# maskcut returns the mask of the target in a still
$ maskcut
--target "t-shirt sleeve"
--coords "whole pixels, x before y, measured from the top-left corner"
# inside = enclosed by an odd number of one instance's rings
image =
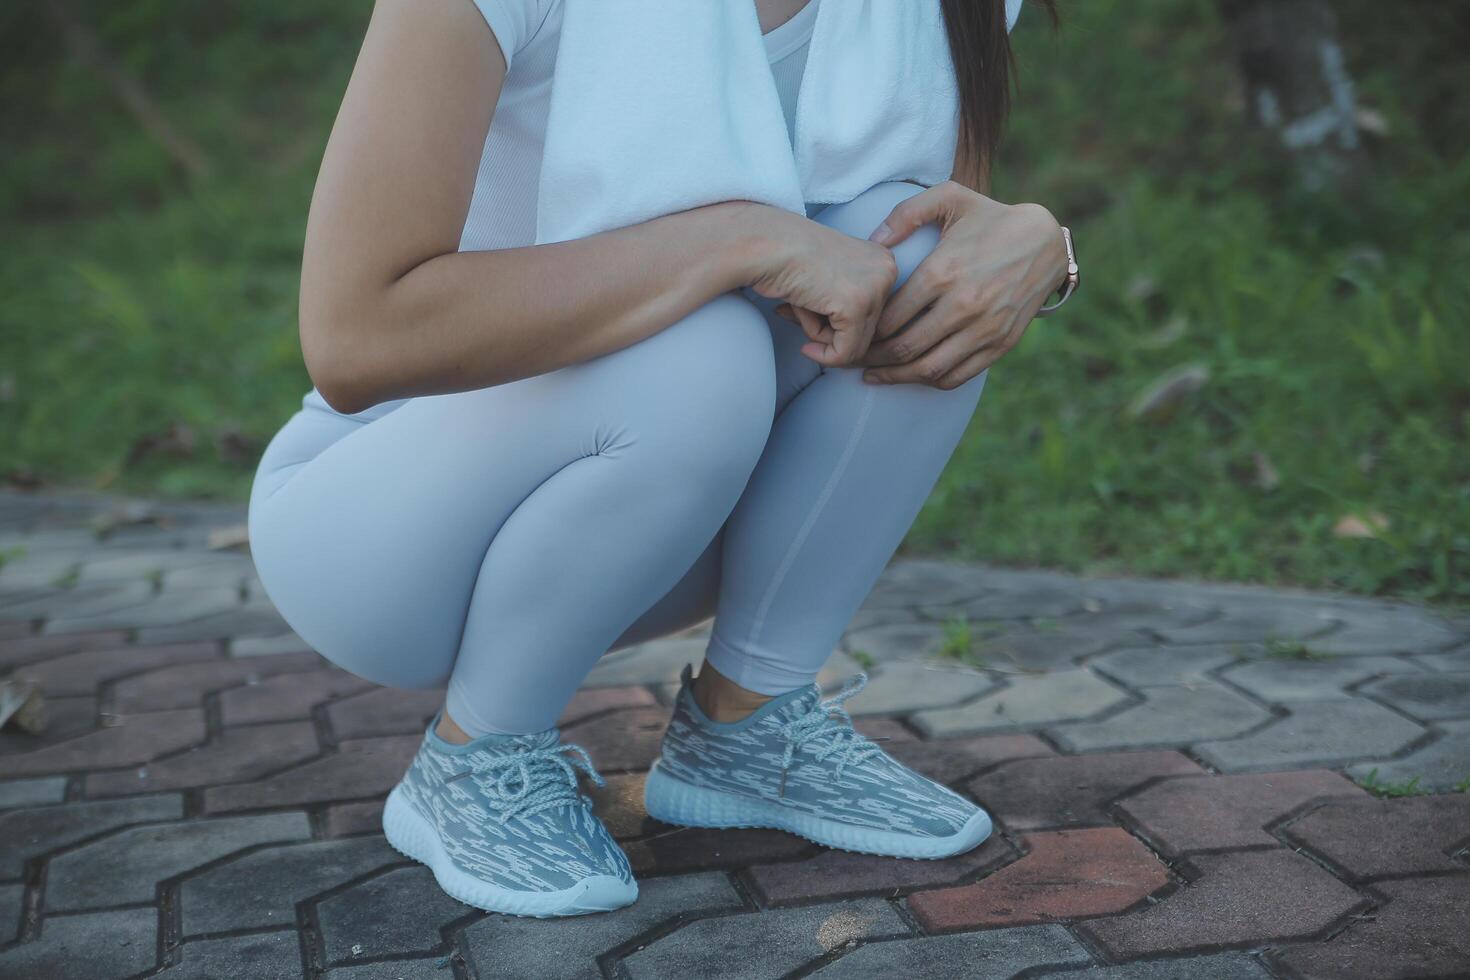
[[[1005,5],[1007,28],[1008,32],[1013,29],[1018,19],[1022,5],[1023,0],[1007,0]]]
[[[473,0],[494,34],[501,48],[507,67],[512,63],[514,56],[531,38],[544,20],[546,0]]]

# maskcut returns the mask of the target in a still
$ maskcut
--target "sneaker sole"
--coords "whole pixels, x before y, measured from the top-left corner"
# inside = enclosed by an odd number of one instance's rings
[[[552,892],[515,891],[491,884],[464,871],[455,865],[444,850],[436,829],[394,788],[384,807],[383,826],[386,839],[393,848],[407,857],[427,866],[444,892],[460,902],[490,912],[533,917],[571,916],[612,910],[631,904],[638,896],[638,885],[612,876],[599,876],[587,879],[570,888]]]
[[[932,859],[951,857],[973,849],[991,835],[992,822],[982,809],[955,834],[944,838],[922,837],[895,831],[882,831],[815,816],[763,800],[708,788],[698,787],[662,772],[656,762],[645,781],[644,805],[649,815],[668,824],[709,828],[762,828],[783,830],[822,845],[855,852],[905,858]]]

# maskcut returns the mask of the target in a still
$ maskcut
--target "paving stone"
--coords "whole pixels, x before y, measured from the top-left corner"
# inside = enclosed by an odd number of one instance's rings
[[[380,836],[290,844],[253,851],[185,880],[181,886],[182,926],[184,936],[241,929],[294,925],[296,904],[402,859]]]
[[[168,789],[184,789],[256,779],[316,757],[320,752],[314,725],[308,721],[223,729],[217,737],[203,745],[135,768],[91,774],[86,777],[85,794],[90,797],[117,796]]]
[[[121,646],[127,642],[127,632],[120,630],[78,633],[60,636],[30,635],[0,641],[0,669],[84,650],[111,649]]]
[[[302,970],[299,937],[293,930],[207,940],[197,940],[185,943],[180,948],[180,959],[178,963],[161,971],[157,976],[168,978],[230,978],[234,980],[276,980],[299,975]]]
[[[883,893],[890,897],[919,888],[951,884],[1009,862],[1018,855],[999,835],[993,835],[985,843],[965,854],[943,860],[909,860],[861,854],[833,849],[823,849],[805,860],[753,866],[746,871],[749,879],[766,904],[779,905],[824,898],[833,899],[868,893]]]
[[[0,952],[0,976],[18,978],[85,978],[89,980],[122,980],[153,966],[156,958],[157,912],[151,908],[136,908],[80,915],[49,916],[43,921],[41,934],[36,939]]]
[[[1394,754],[1424,734],[1423,729],[1395,712],[1363,699],[1338,701],[1301,701],[1282,704],[1291,714],[1256,732],[1230,741],[1206,741],[1194,746],[1197,755],[1223,772],[1341,765],[1368,758]]]
[[[1470,795],[1462,793],[1454,795],[1375,799],[1362,795],[1352,799],[1336,800],[1303,816],[1284,829],[1287,839],[1328,859],[1354,880],[1466,869],[1450,857],[1470,842]]]
[[[1336,625],[1331,608],[1324,603],[1299,601],[1285,598],[1272,598],[1252,602],[1227,605],[1219,616],[1193,626],[1181,627],[1162,627],[1156,631],[1169,642],[1197,643],[1264,642],[1274,640],[1295,640],[1318,636]]]
[[[669,710],[663,707],[629,709],[598,716],[563,729],[564,741],[582,745],[588,752],[599,771],[647,770],[659,755],[662,737],[669,720]]]
[[[1074,667],[1077,661],[1136,638],[1125,635],[1089,630],[1059,628],[1037,631],[1017,631],[981,639],[974,644],[974,657],[985,664],[1002,669],[1017,667],[1025,671],[1056,671]]]
[[[877,898],[843,903],[777,910],[754,915],[735,915],[696,921],[626,957],[623,962],[632,978],[699,977],[703,980],[741,980],[752,976],[779,977],[850,943],[885,936],[908,936],[909,931],[892,907]],[[730,955],[733,949],[741,950],[738,956]]]
[[[1432,654],[1425,654],[1414,656],[1412,660],[1419,665],[1438,672],[1459,672],[1470,668],[1470,647],[1464,647],[1448,653]]]
[[[1398,758],[1364,762],[1348,767],[1348,774],[1358,780],[1374,779],[1385,784],[1404,784],[1417,779],[1416,788],[1425,792],[1447,792],[1462,786],[1470,779],[1470,721],[1448,721],[1435,724],[1437,739]]]
[[[956,704],[996,687],[995,681],[976,670],[943,665],[908,661],[885,663],[880,667],[860,696],[849,702],[849,710],[854,714],[895,714]]]
[[[934,932],[1000,926],[1028,925],[1120,912],[1166,886],[1170,880],[1165,866],[1137,839],[1117,827],[1036,833],[1020,838],[1026,855],[972,884],[915,893],[908,898],[908,907],[925,930]]]
[[[342,741],[336,753],[256,781],[208,788],[204,793],[204,810],[215,813],[385,796],[401,778],[421,742],[419,736],[393,736],[381,738]]]
[[[0,947],[18,937],[24,908],[25,885],[17,884],[0,885]]]
[[[190,621],[141,628],[137,633],[139,642],[175,642],[197,640],[234,640],[253,636],[276,637],[290,628],[272,606],[246,604],[233,609]]]
[[[49,633],[61,633],[73,631],[118,628],[142,629],[171,626],[234,610],[242,604],[238,588],[215,588],[155,592],[146,601],[102,612],[80,614],[69,610],[48,620],[43,631]]]
[[[444,704],[444,689],[419,690],[415,689],[371,688],[330,703],[325,710],[326,717],[337,738],[353,738],[378,735],[423,734],[430,720]]]
[[[160,578],[165,572],[185,570],[196,573],[203,568],[225,565],[244,571],[251,567],[248,559],[235,555],[178,549],[142,549],[97,553],[81,562],[77,578],[78,583],[109,582],[140,579],[152,582]]]
[[[1366,799],[1364,791],[1341,776],[1323,769],[1287,772],[1174,778],[1149,786],[1121,800],[1117,810],[1139,827],[1160,852],[1171,857],[1198,850],[1271,846],[1279,842],[1263,828],[1314,800],[1337,797]]]
[[[1103,720],[1057,727],[1049,733],[1064,748],[1076,751],[1161,745],[1178,745],[1202,739],[1220,739],[1239,735],[1270,720],[1269,713],[1244,697],[1212,682],[1186,687],[1150,687],[1143,690],[1145,700]]]
[[[1136,646],[1112,651],[1089,661],[1090,667],[1121,683],[1137,687],[1204,684],[1210,682],[1209,672],[1239,660],[1239,646],[1230,644],[1206,644],[1195,646]]]
[[[1105,807],[1113,800],[1148,780],[1166,776],[1203,775],[1204,771],[1180,753],[1171,751],[1109,753],[1021,760],[1004,764],[968,783],[969,792],[1011,831],[1112,823]]]
[[[326,980],[452,980],[454,972],[451,956],[432,955],[427,957],[378,961],[356,966],[339,967],[325,972]]]
[[[1273,964],[1304,980],[1380,980],[1391,977],[1464,977],[1470,973],[1470,929],[1466,929],[1465,910],[1470,907],[1470,874],[1383,882],[1373,888],[1386,903],[1371,915],[1360,918],[1328,942],[1273,952]]]
[[[14,810],[0,813],[0,840],[6,843],[0,850],[0,878],[18,878],[26,860],[126,825],[152,821],[173,820],[182,817],[183,809],[182,799],[177,793],[129,800],[72,803]]]
[[[926,560],[902,560],[893,562],[887,567],[863,605],[870,609],[907,607],[958,602],[981,594],[986,588],[987,573],[967,563]]]
[[[907,660],[928,660],[942,656],[946,641],[946,631],[943,624],[929,621],[911,621],[885,624],[859,629],[850,629],[845,638],[844,647],[848,652],[868,656],[880,663]]]
[[[340,837],[361,834],[382,832],[382,816],[385,800],[377,800],[338,804],[326,808],[323,814],[323,833],[329,837]]]
[[[324,950],[329,964],[347,963],[354,959],[399,954],[426,953],[442,946],[441,928],[471,913],[471,909],[446,895],[439,887],[427,867],[415,865],[386,871],[333,896],[315,906]]]
[[[795,835],[776,830],[756,829],[725,830],[687,827],[675,827],[651,821],[652,832],[646,837],[621,843],[636,875],[643,877],[713,869],[726,869],[804,857],[814,852],[816,846]]]
[[[652,823],[644,808],[643,795],[646,773],[628,773],[605,776],[606,786],[599,788],[587,781],[583,783],[584,791],[593,799],[596,813],[616,839],[622,840],[637,837],[649,832],[656,832],[667,825]]]
[[[264,843],[310,838],[310,826],[305,814],[297,812],[128,828],[50,859],[47,877],[46,906],[51,911],[81,910],[153,900],[156,883],[244,848]]]
[[[1065,970],[1047,976],[1076,977],[1082,980],[1269,980],[1272,976],[1260,962],[1255,954],[1247,952],[1231,952],[1218,954],[1175,959],[1144,961],[1122,965],[1102,967],[1094,966],[1076,970]]]
[[[1150,632],[1166,626],[1176,627],[1191,626],[1205,621],[1216,613],[1215,608],[1195,602],[1175,602],[1166,598],[1152,603],[1126,599],[1109,602],[1089,602],[1085,597],[1083,610],[1062,621],[1067,627],[1117,634]],[[1090,589],[1091,583],[1085,583],[1084,588]]]
[[[992,930],[977,934],[902,939],[865,944],[811,974],[826,980],[889,980],[893,978],[929,978],[952,977],[994,978],[1009,977],[1029,968],[1089,963],[1092,957],[1061,926],[1043,925],[1026,928]]]
[[[67,782],[65,777],[56,776],[14,780],[0,782],[0,809],[8,809],[18,807],[61,802],[65,795]]]
[[[578,691],[563,711],[558,721],[558,726],[567,726],[604,712],[629,708],[656,707],[658,702],[647,688],[635,686],[584,689]]]
[[[0,757],[33,752],[39,749],[65,742],[99,728],[99,716],[97,699],[91,696],[47,699],[45,703],[46,724],[43,732],[35,734],[15,728],[0,728]]]
[[[26,620],[10,620],[0,619],[0,641],[22,638],[31,635],[33,631],[31,622]]]
[[[573,929],[563,921],[494,915],[469,925],[460,934],[469,959],[478,966],[478,976],[503,980],[542,980],[551,976],[564,980],[602,980],[597,958],[665,922],[743,907],[741,899],[724,874],[708,873],[642,881],[637,903],[612,912],[578,919]]]
[[[1364,904],[1358,894],[1310,860],[1285,849],[1196,855],[1191,861],[1201,876],[1160,902],[1129,914],[1081,922],[1076,929],[1115,959],[1125,959],[1165,953],[1181,953],[1208,948],[1257,946],[1317,936]]]
[[[707,640],[696,638],[678,637],[654,640],[606,655],[596,665],[583,682],[583,688],[670,683],[677,683],[682,669],[686,664],[696,666],[702,662]]]
[[[288,632],[267,636],[245,636],[233,639],[229,642],[229,653],[235,657],[250,657],[302,652],[312,652],[312,648],[294,632]]]
[[[914,716],[914,723],[929,736],[944,737],[1013,727],[1045,725],[1067,720],[1087,718],[1126,701],[1125,693],[1085,669],[1077,669],[1045,674],[1014,677],[1008,687],[988,694],[961,706],[920,712]]]
[[[257,684],[230,689],[219,696],[222,722],[226,725],[250,724],[262,722],[307,719],[315,706],[338,697],[363,691],[376,685],[337,668],[332,667],[270,678]]]
[[[184,644],[148,647],[125,646],[108,649],[90,649],[23,666],[16,671],[17,676],[38,682],[48,697],[90,695],[103,682],[164,666],[217,659],[220,655],[219,647],[212,644]]]
[[[1379,604],[1369,614],[1359,617],[1350,617],[1344,628],[1313,640],[1311,646],[1314,651],[1337,656],[1352,656],[1403,653],[1428,653],[1442,649],[1464,639],[1464,633],[1456,630],[1441,618],[1419,610],[1395,610]]]
[[[1418,674],[1389,677],[1374,681],[1364,686],[1361,691],[1389,703],[1415,718],[1427,721],[1462,718],[1470,718],[1470,671],[1452,673]]]
[[[1413,664],[1393,657],[1362,657],[1326,659],[1265,659],[1242,664],[1225,672],[1224,677],[1230,682],[1267,701],[1275,702],[1342,698],[1352,696],[1344,689],[1379,674],[1392,673],[1412,673],[1417,670]]]
[[[45,619],[49,622],[61,620],[79,620],[142,604],[150,600],[154,594],[152,584],[144,582],[126,582],[53,589],[42,595],[15,602],[4,601],[0,613],[11,619]]]
[[[905,725],[898,718],[870,715],[854,717],[854,729],[872,740],[896,743],[913,743],[919,741],[919,736]]]
[[[936,741],[910,741],[885,744],[884,749],[895,758],[936,781],[948,784],[976,774],[983,770],[1010,760],[1054,755],[1053,749],[1032,734],[1005,734]]]
[[[258,683],[260,679],[272,675],[310,670],[318,659],[314,654],[295,654],[249,660],[220,659],[165,667],[118,681],[112,690],[112,708],[121,713],[172,709],[199,705],[207,694],[237,685]]]
[[[1065,617],[1081,612],[1084,608],[1082,596],[1077,591],[1044,587],[1025,591],[1005,591],[995,590],[961,603],[925,604],[919,607],[922,614],[936,620],[947,620],[956,616],[983,623],[1006,620],[1049,619]]]
[[[30,752],[6,757],[5,766],[10,774],[51,773],[138,765],[158,757],[197,745],[205,739],[205,727],[202,709],[192,708],[183,710],[112,716],[110,726]]]

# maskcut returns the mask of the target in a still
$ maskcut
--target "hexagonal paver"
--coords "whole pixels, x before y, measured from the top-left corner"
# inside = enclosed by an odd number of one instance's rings
[[[1264,828],[1312,801],[1327,798],[1367,799],[1366,793],[1345,778],[1323,769],[1290,772],[1174,778],[1150,786],[1123,799],[1118,805],[1119,813],[1138,826],[1160,852],[1170,857],[1195,851],[1273,845],[1278,842]]]
[[[66,780],[64,776],[9,780],[0,782],[0,809],[60,802],[64,797],[66,790]]]
[[[651,641],[606,655],[596,665],[584,680],[583,687],[598,687],[669,683],[677,683],[680,672],[685,665],[699,665],[703,659],[707,640],[685,637],[677,637]]]
[[[1470,795],[1462,794],[1386,799],[1359,797],[1333,801],[1293,822],[1283,831],[1287,839],[1318,854],[1345,871],[1347,878],[1358,879],[1465,870],[1466,865],[1450,857],[1470,844]],[[1364,847],[1364,841],[1372,841],[1372,847]]]
[[[59,633],[80,630],[123,628],[143,629],[189,622],[237,608],[242,602],[238,588],[217,588],[181,590],[153,593],[144,601],[105,611],[82,613],[68,609],[48,619],[44,632]]]
[[[1284,849],[1197,855],[1192,861],[1200,877],[1161,901],[1126,915],[1085,921],[1076,928],[1114,958],[1123,959],[1209,948],[1257,946],[1320,935],[1364,904],[1356,892],[1311,861]]]
[[[646,687],[635,686],[582,689],[575,693],[558,720],[558,725],[565,727],[603,713],[629,708],[656,707],[658,702]]]
[[[1074,667],[1078,661],[1125,642],[1133,642],[1134,637],[1083,629],[1050,628],[1035,630],[1016,630],[977,640],[974,645],[972,659],[1002,670],[1017,668],[1029,672],[1057,671]]]
[[[1047,725],[1062,721],[1087,718],[1126,701],[1125,693],[1085,669],[1077,669],[1045,674],[1013,677],[1008,687],[988,694],[961,706],[921,712],[914,716],[914,723],[925,733],[935,737],[946,737],[1014,727]]]
[[[118,681],[112,690],[112,704],[115,712],[130,713],[197,706],[208,693],[243,684],[257,683],[261,678],[277,674],[308,670],[322,662],[315,654],[291,654],[245,660],[220,659],[164,667]]]
[[[17,884],[0,885],[0,947],[13,940],[19,935],[24,907],[25,885]]]
[[[597,958],[663,923],[741,908],[743,903],[726,876],[715,872],[642,881],[638,900],[632,906],[570,922],[519,917],[492,916],[467,926],[460,934],[467,957],[479,967],[479,976],[492,976],[506,980],[542,980],[551,976],[568,980],[602,980]]]
[[[294,930],[188,942],[179,947],[179,961],[156,975],[167,978],[235,978],[239,980],[261,980],[299,976],[302,969],[299,938]]]
[[[90,649],[29,664],[18,669],[17,676],[38,682],[49,698],[92,694],[100,683],[163,666],[218,659],[222,653],[215,643],[150,646],[122,646],[109,649]]]
[[[312,648],[296,634],[290,631],[270,636],[246,636],[234,639],[228,644],[231,656],[241,658],[303,652],[311,652]]]
[[[431,955],[417,958],[381,960],[354,966],[343,966],[328,970],[324,975],[327,980],[453,980],[455,957],[443,955]]]
[[[641,877],[713,869],[732,868],[804,857],[814,852],[816,846],[795,835],[776,830],[756,829],[723,830],[699,828],[676,828],[650,821],[654,829],[647,837],[621,843],[636,875]]]
[[[450,923],[471,913],[472,909],[447,896],[438,886],[428,868],[420,864],[386,871],[334,895],[316,906],[326,960],[331,964],[350,963],[353,959],[428,952],[444,945],[440,930]]]
[[[981,933],[892,940],[865,944],[811,974],[824,980],[887,980],[891,978],[1010,977],[1025,969],[1089,963],[1090,955],[1061,926],[1043,925],[1025,928],[990,930]]]
[[[1274,702],[1343,698],[1351,695],[1345,689],[1379,674],[1416,672],[1417,668],[1407,661],[1390,657],[1364,657],[1317,659],[1264,659],[1242,664],[1225,672],[1224,679],[1267,701]]]
[[[870,609],[916,606],[959,602],[984,592],[991,577],[971,564],[934,560],[905,560],[892,563],[884,572],[878,583],[864,602],[864,607]]]
[[[303,719],[308,718],[314,706],[330,700],[374,687],[371,683],[337,668],[325,668],[273,677],[252,685],[234,688],[221,693],[219,700],[223,725],[232,725]]]
[[[153,908],[136,908],[79,915],[49,916],[43,921],[41,934],[31,941],[0,952],[0,976],[20,978],[86,978],[90,980],[122,980],[151,967],[155,963],[157,914]]]
[[[995,687],[997,682],[978,671],[959,667],[909,661],[889,662],[880,666],[862,694],[849,703],[852,714],[896,714],[929,708],[949,706],[967,700]]]
[[[1202,739],[1227,738],[1239,735],[1268,721],[1271,715],[1249,700],[1216,684],[1203,683],[1192,687],[1151,687],[1143,690],[1145,700],[1103,720],[1057,727],[1048,733],[1063,747],[1074,751],[1184,744]]]
[[[183,800],[177,793],[129,800],[73,803],[14,810],[0,814],[0,840],[5,842],[4,848],[0,848],[0,879],[19,877],[27,860],[117,828],[136,823],[179,819],[183,814]]]
[[[1413,717],[1424,721],[1470,718],[1470,670],[1452,673],[1418,674],[1388,677],[1369,683],[1362,688],[1362,692],[1387,702]]]
[[[909,931],[892,907],[876,898],[843,903],[777,910],[756,915],[736,915],[695,921],[627,956],[623,962],[633,978],[699,977],[703,980],[742,980],[751,976],[778,977],[855,941],[887,936],[907,936]],[[741,950],[738,956],[729,955],[732,948]]]
[[[370,736],[422,734],[426,729],[428,722],[444,704],[444,691],[440,689],[421,690],[415,689],[371,688],[329,703],[324,712],[333,732],[339,738],[357,738]]]
[[[381,738],[348,740],[341,743],[336,753],[252,782],[209,787],[204,793],[204,805],[207,812],[215,813],[382,796],[389,792],[401,777],[421,742],[420,736],[392,736]]]
[[[1424,729],[1394,712],[1364,699],[1347,700],[1290,702],[1281,705],[1291,713],[1256,732],[1233,740],[1202,742],[1194,748],[1200,757],[1223,771],[1242,771],[1342,765],[1362,759],[1394,754],[1424,734]]]
[[[1221,615],[1193,626],[1181,627],[1163,627],[1157,631],[1168,641],[1180,643],[1246,643],[1273,640],[1295,640],[1318,636],[1337,625],[1331,610],[1326,604],[1285,597],[1272,597],[1244,603],[1235,601],[1225,607]]]
[[[123,646],[127,641],[127,631],[115,630],[92,633],[77,633],[60,636],[38,635],[24,635],[0,641],[0,669],[86,650],[103,649],[112,649]]]
[[[1272,976],[1260,962],[1256,954],[1245,952],[1233,952],[1210,955],[1162,960],[1144,961],[1114,966],[1066,970],[1049,976],[1087,980],[1269,980]]]
[[[1373,914],[1354,921],[1345,932],[1326,943],[1274,952],[1271,958],[1294,976],[1309,980],[1379,980],[1390,977],[1464,977],[1470,960],[1470,929],[1465,929],[1465,909],[1470,908],[1470,874],[1383,882],[1373,889],[1384,903]]]
[[[778,905],[824,898],[833,899],[866,893],[884,893],[891,896],[920,888],[951,884],[1009,862],[1018,855],[999,835],[994,835],[984,844],[962,855],[942,860],[904,860],[823,848],[806,860],[751,866],[746,874],[765,904]]]
[[[907,905],[926,932],[1051,922],[1121,912],[1170,883],[1164,865],[1138,840],[1119,828],[1107,827],[1025,835],[1020,841],[1027,855],[972,884],[914,893]]]
[[[310,825],[304,813],[294,812],[257,816],[143,826],[123,830],[55,857],[49,863],[45,901],[49,910],[66,911],[151,901],[157,882],[256,844],[304,839],[310,836]]]
[[[929,621],[887,623],[886,624],[848,631],[843,644],[848,651],[870,657],[881,663],[906,660],[928,660],[940,656],[945,647],[946,631],[943,624]]]
[[[85,793],[92,797],[127,795],[164,789],[190,788],[255,779],[311,759],[320,753],[314,725],[309,720],[225,729],[214,739],[203,745],[158,760],[138,768],[91,774],[86,777]]]
[[[1343,628],[1328,635],[1314,639],[1311,645],[1313,649],[1325,654],[1339,656],[1353,656],[1404,653],[1429,653],[1463,640],[1463,634],[1435,615],[1419,610],[1397,610],[1385,605],[1380,605],[1360,616],[1349,616]]]
[[[1373,779],[1380,783],[1404,785],[1413,781],[1416,788],[1423,792],[1446,792],[1465,786],[1470,778],[1470,720],[1440,722],[1433,726],[1434,740],[1398,758],[1371,760],[1351,766],[1347,771],[1353,778],[1361,780]]]
[[[1199,646],[1137,646],[1112,651],[1089,661],[1089,666],[1115,680],[1135,687],[1202,684],[1209,680],[1208,673],[1238,660],[1240,656],[1240,647],[1229,644],[1208,644]]]
[[[294,925],[296,904],[387,865],[404,861],[380,836],[280,845],[253,851],[185,879],[180,890],[183,936],[251,928]]]
[[[8,773],[16,776],[35,773],[53,773],[137,765],[200,744],[205,738],[204,714],[200,708],[111,717],[107,727],[32,751],[7,757],[5,763]]]
[[[931,741],[894,741],[883,746],[886,752],[906,765],[941,783],[953,783],[1010,760],[1055,755],[1054,751],[1036,736],[1028,734],[1004,734]]]
[[[1011,831],[1112,823],[1105,808],[1111,801],[1144,782],[1163,776],[1203,775],[1205,771],[1176,751],[1158,751],[1097,754],[1020,760],[1004,764],[967,784],[971,794]]]

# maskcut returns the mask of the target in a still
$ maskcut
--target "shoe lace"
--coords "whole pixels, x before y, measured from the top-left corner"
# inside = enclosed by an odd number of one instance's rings
[[[817,702],[806,712],[784,724],[781,731],[786,740],[778,795],[784,797],[788,774],[797,752],[808,746],[818,762],[835,758],[834,778],[840,778],[847,767],[861,762],[882,751],[875,741],[855,731],[851,717],[842,704],[864,690],[868,681],[867,673],[859,673],[833,696]]]
[[[568,743],[548,747],[530,748],[505,754],[478,758],[466,775],[473,779],[496,809],[498,821],[502,824],[516,816],[526,817],[556,807],[586,803],[578,787],[579,773],[584,773],[599,787],[606,785],[605,780],[597,773],[586,751],[578,745]]]

